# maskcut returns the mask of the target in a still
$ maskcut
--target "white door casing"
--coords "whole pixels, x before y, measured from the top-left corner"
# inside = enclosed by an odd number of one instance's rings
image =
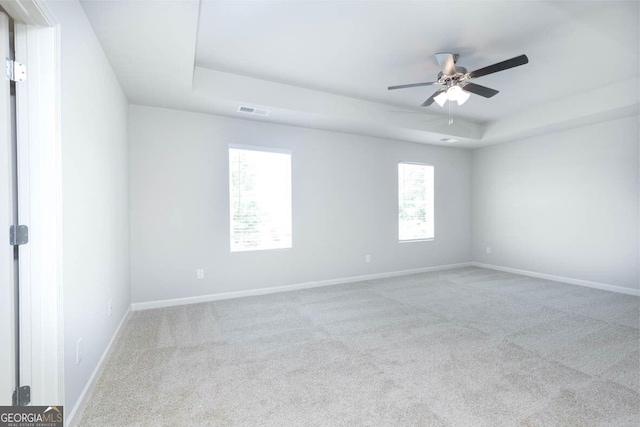
[[[9,17],[0,11],[0,57],[2,74],[0,76],[0,368],[0,405],[11,405],[13,390],[15,386],[15,338],[14,305],[13,250],[9,243],[9,227],[13,224],[12,193],[12,167],[11,140],[12,136],[11,115],[10,83],[5,73],[5,58],[10,57],[9,44]]]
[[[62,303],[61,273],[62,255],[61,156],[58,89],[59,67],[57,60],[59,27],[15,23],[15,50],[16,60],[27,64],[27,81],[17,84],[16,91],[18,146],[19,223],[29,226],[30,241],[20,249],[21,315],[21,372],[23,383],[31,386],[31,405],[62,405]]]
[[[21,261],[19,268],[21,283],[21,353],[20,357],[21,385],[31,385],[31,405],[62,405],[64,400],[63,363],[62,280],[62,175],[61,171],[60,26],[44,0],[0,0],[0,4],[13,20],[15,59],[27,65],[27,80],[16,84],[15,104],[18,168],[18,223],[29,226],[29,243],[19,247]],[[13,297],[13,249],[9,244],[9,226],[12,222],[11,195],[11,162],[9,113],[13,103],[2,95],[9,95],[10,85],[4,76],[4,58],[9,56],[9,41],[0,22],[0,59],[2,63],[0,79],[0,405],[11,404],[11,395],[15,386],[15,372],[9,373],[7,368],[15,365],[14,322]],[[6,27],[10,19],[3,15]]]

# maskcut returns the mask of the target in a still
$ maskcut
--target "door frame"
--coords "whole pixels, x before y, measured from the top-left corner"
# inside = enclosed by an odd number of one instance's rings
[[[0,340],[2,347],[0,351],[0,366],[3,370],[0,380],[0,405],[10,405],[12,401],[12,393],[16,386],[15,333],[15,310],[14,261],[13,248],[9,243],[9,228],[13,221],[13,160],[12,147],[13,143],[12,106],[9,80],[3,79],[0,83],[0,146],[0,241],[5,244],[0,245],[0,326]],[[0,59],[10,55],[9,29],[10,25],[9,18],[5,13],[0,13]]]
[[[21,371],[21,377],[30,381],[22,384],[31,386],[31,405],[64,405],[64,370],[62,252],[62,206],[60,26],[44,0],[0,0],[0,4],[14,21],[15,59],[27,65],[27,80],[16,84],[16,114],[18,138],[18,176],[19,194],[23,195],[19,201],[20,223],[29,226],[29,243],[20,247],[20,259],[27,261],[20,264],[21,289],[25,294],[21,301],[21,345],[21,365],[29,372]]]

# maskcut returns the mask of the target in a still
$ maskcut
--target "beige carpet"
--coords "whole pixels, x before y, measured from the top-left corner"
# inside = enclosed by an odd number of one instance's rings
[[[472,267],[453,270],[134,313],[119,337],[80,421],[83,426],[480,426],[640,426],[640,345],[639,326],[640,298]]]

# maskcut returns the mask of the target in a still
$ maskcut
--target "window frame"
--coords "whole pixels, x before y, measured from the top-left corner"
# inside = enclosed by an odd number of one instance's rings
[[[226,160],[228,182],[227,189],[228,215],[229,213],[228,222],[229,237],[228,241],[230,254],[237,254],[257,252],[278,251],[289,251],[294,248],[293,227],[294,220],[293,217],[293,156],[294,151],[292,149],[279,147],[230,143],[227,146],[227,162]],[[290,207],[291,229],[291,243],[289,247],[275,248],[257,248],[238,250],[234,250],[231,243],[233,236],[233,210],[233,206],[231,200],[231,188],[230,149],[264,152],[269,153],[286,154],[290,156],[290,188],[291,200]]]
[[[400,203],[400,191],[399,170],[400,164],[423,166],[427,166],[433,168],[433,237],[426,238],[404,239],[400,239],[400,221],[399,212],[395,215],[398,221],[396,230],[397,230],[398,243],[406,243],[429,242],[435,241],[436,235],[436,212],[435,208],[436,192],[436,188],[435,165],[428,163],[412,161],[403,161],[401,160],[397,162],[396,173],[396,183],[397,201],[396,208],[399,209]]]

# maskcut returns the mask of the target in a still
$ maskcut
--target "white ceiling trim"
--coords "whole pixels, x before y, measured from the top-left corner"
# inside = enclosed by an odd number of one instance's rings
[[[194,75],[193,94],[202,97],[212,97],[232,101],[243,105],[258,106],[270,109],[275,108],[292,112],[298,112],[340,122],[342,125],[334,130],[349,132],[356,132],[354,127],[373,126],[379,128],[404,129],[424,134],[419,142],[435,143],[446,136],[470,142],[479,141],[483,132],[483,125],[464,119],[454,118],[454,126],[447,125],[447,117],[431,114],[426,111],[419,112],[406,110],[406,114],[396,107],[282,84],[196,67]],[[353,125],[344,128],[345,122]],[[277,119],[277,113],[271,115]]]
[[[638,113],[640,86],[638,79],[629,79],[604,86],[595,88],[573,96],[566,97],[538,106],[534,107],[497,121],[488,124],[482,139],[492,143],[503,142],[520,138],[535,136],[566,129],[629,116]]]

